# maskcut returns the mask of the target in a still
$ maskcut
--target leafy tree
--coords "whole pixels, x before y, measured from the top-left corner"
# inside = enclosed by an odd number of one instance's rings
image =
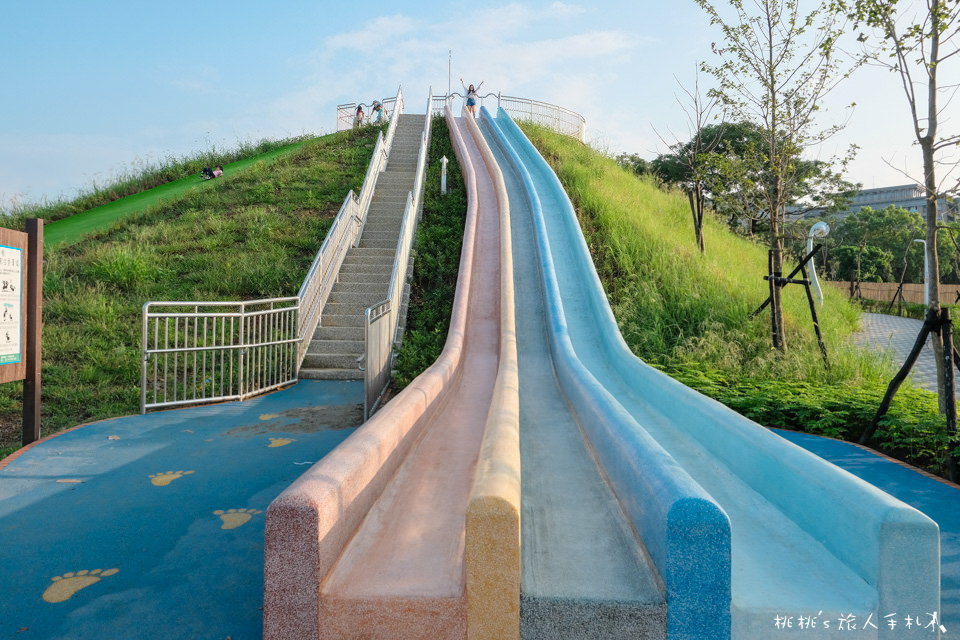
[[[706,180],[709,169],[708,157],[712,154],[720,142],[724,130],[723,126],[707,129],[706,122],[714,117],[714,111],[718,104],[718,99],[714,97],[703,98],[699,86],[699,76],[697,76],[693,90],[683,89],[689,100],[689,105],[680,104],[687,117],[692,136],[689,142],[670,145],[671,150],[675,152],[668,166],[663,166],[657,174],[670,175],[671,182],[681,187],[687,195],[691,211],[696,241],[701,254],[705,254],[705,242],[703,232],[703,221],[706,208],[707,194]]]
[[[636,154],[629,154],[623,153],[618,155],[615,159],[618,165],[633,172],[638,176],[651,175],[655,173],[652,167],[652,163]]]
[[[922,215],[892,205],[877,211],[868,206],[846,217],[839,223],[834,225],[832,240],[835,244],[857,247],[860,251],[875,250],[888,257],[888,263],[882,267],[871,268],[870,273],[880,275],[882,281],[890,281],[899,279],[903,268],[897,268],[896,260],[902,264],[905,255],[907,260],[907,270],[904,275],[907,282],[921,282],[923,261],[921,247],[913,241],[923,237],[924,224]],[[839,267],[836,272],[840,279],[846,279],[850,272],[849,268]],[[833,259],[840,261],[835,254]],[[882,254],[876,253],[877,259]]]
[[[746,228],[751,234],[769,220],[765,194],[771,188],[775,178],[769,171],[767,140],[761,126],[746,121],[705,126],[700,132],[699,139],[714,141],[709,151],[696,154],[697,139],[670,147],[673,153],[660,155],[649,164],[665,183],[678,185],[686,189],[692,188],[695,175],[692,166],[697,167],[705,196],[718,214],[735,230]],[[792,159],[797,178],[788,185],[787,204],[792,215],[799,215],[815,207],[825,207],[830,211],[842,208],[856,192],[856,186],[845,180],[826,163],[818,160],[806,160],[798,155]],[[781,137],[778,143],[782,148],[788,142]]]
[[[940,312],[939,280],[940,272],[937,235],[939,197],[957,194],[960,180],[952,184],[950,175],[957,167],[956,162],[938,182],[937,173],[938,160],[945,151],[960,144],[960,132],[943,135],[939,130],[945,111],[956,92],[956,86],[942,86],[940,79],[948,59],[960,60],[960,0],[927,0],[923,9],[917,12],[917,3],[899,2],[895,0],[834,0],[833,9],[853,20],[860,31],[858,38],[865,46],[867,59],[898,73],[909,108],[916,139],[920,147],[923,163],[923,176],[919,182],[924,185],[926,200],[926,244],[930,311]],[[943,344],[939,333],[931,333],[937,362],[939,397],[944,398]],[[945,102],[940,103],[941,95],[947,95]]]
[[[874,246],[864,245],[854,246],[849,244],[835,247],[831,253],[831,267],[840,278],[863,282],[883,282],[891,280],[893,276],[892,265],[894,256],[889,252]]]
[[[726,0],[734,16],[729,20],[708,0],[695,0],[708,13],[712,24],[719,25],[725,41],[721,47],[713,46],[720,63],[703,65],[704,69],[715,77],[720,85],[713,93],[737,119],[757,123],[766,143],[757,151],[766,171],[766,179],[755,182],[764,206],[757,210],[766,212],[769,228],[769,242],[773,272],[782,273],[785,211],[800,179],[797,159],[803,149],[826,139],[840,129],[841,125],[819,128],[815,120],[824,98],[846,72],[842,69],[836,46],[841,30],[836,14],[821,6],[804,15],[800,11],[799,0],[755,0],[751,4],[738,0]],[[786,350],[783,316],[779,287],[774,287],[771,305],[774,347]]]

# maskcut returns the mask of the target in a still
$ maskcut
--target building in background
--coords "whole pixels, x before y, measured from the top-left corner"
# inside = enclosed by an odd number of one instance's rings
[[[876,210],[882,210],[892,205],[911,211],[919,212],[924,217],[926,213],[926,202],[924,189],[921,185],[913,184],[897,186],[863,189],[854,196],[846,210],[835,213],[826,213],[824,208],[819,207],[806,211],[802,214],[802,218],[822,218],[827,217],[841,219],[866,207]],[[941,220],[951,222],[960,219],[960,198],[947,199],[942,197],[938,202],[938,212]],[[800,207],[791,207],[796,211]],[[786,212],[790,215],[790,209]]]

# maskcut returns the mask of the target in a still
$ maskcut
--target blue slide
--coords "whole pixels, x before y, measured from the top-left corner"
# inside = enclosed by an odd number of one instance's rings
[[[847,637],[853,624],[862,637],[889,638],[900,632],[883,625],[884,616],[910,611],[939,611],[939,530],[935,523],[920,512],[644,364],[630,352],[619,331],[591,259],[572,206],[551,168],[502,109],[494,119],[487,111],[485,134],[496,140],[512,170],[521,181],[532,219],[533,237],[526,239],[514,231],[515,272],[521,273],[519,255],[535,251],[553,367],[568,402],[622,508],[653,561],[666,593],[668,635],[672,638],[764,638],[816,631],[817,638]],[[518,289],[517,324],[525,308]],[[522,367],[524,343],[518,340]],[[528,587],[526,565],[522,593]]]

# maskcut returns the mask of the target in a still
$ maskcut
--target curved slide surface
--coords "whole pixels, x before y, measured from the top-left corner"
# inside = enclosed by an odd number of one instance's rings
[[[776,616],[819,618],[819,637],[846,637],[835,621],[850,615],[873,624],[860,632],[868,637],[891,637],[895,632],[881,624],[884,616],[906,610],[939,610],[939,542],[937,525],[919,512],[645,365],[630,353],[619,332],[581,234],[573,209],[554,173],[504,111],[494,119],[514,152],[514,165],[528,172],[540,264],[546,295],[547,327],[558,375],[571,399],[582,389],[604,408],[595,415],[625,413],[631,419],[585,420],[582,412],[591,410],[591,400],[573,401],[587,435],[617,494],[664,577],[667,593],[669,637],[762,638],[785,632],[775,626]],[[690,528],[686,534],[662,522],[664,512],[654,507],[669,477],[681,489],[701,488],[700,503],[686,522],[701,518],[713,549]],[[690,502],[677,493],[676,499],[660,503],[667,513]],[[720,600],[725,572],[729,572],[729,594],[726,605]],[[696,581],[696,568],[715,574],[711,580]],[[723,520],[729,518],[729,539],[724,541]]]

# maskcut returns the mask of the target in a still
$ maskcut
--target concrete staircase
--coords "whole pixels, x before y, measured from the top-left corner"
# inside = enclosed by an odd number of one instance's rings
[[[387,298],[392,270],[408,193],[414,189],[418,154],[426,115],[400,114],[386,169],[378,178],[368,215],[358,246],[350,248],[345,257],[336,282],[322,311],[320,324],[314,334],[300,369],[300,378],[350,380],[363,378],[364,356],[363,314],[367,308]]]

